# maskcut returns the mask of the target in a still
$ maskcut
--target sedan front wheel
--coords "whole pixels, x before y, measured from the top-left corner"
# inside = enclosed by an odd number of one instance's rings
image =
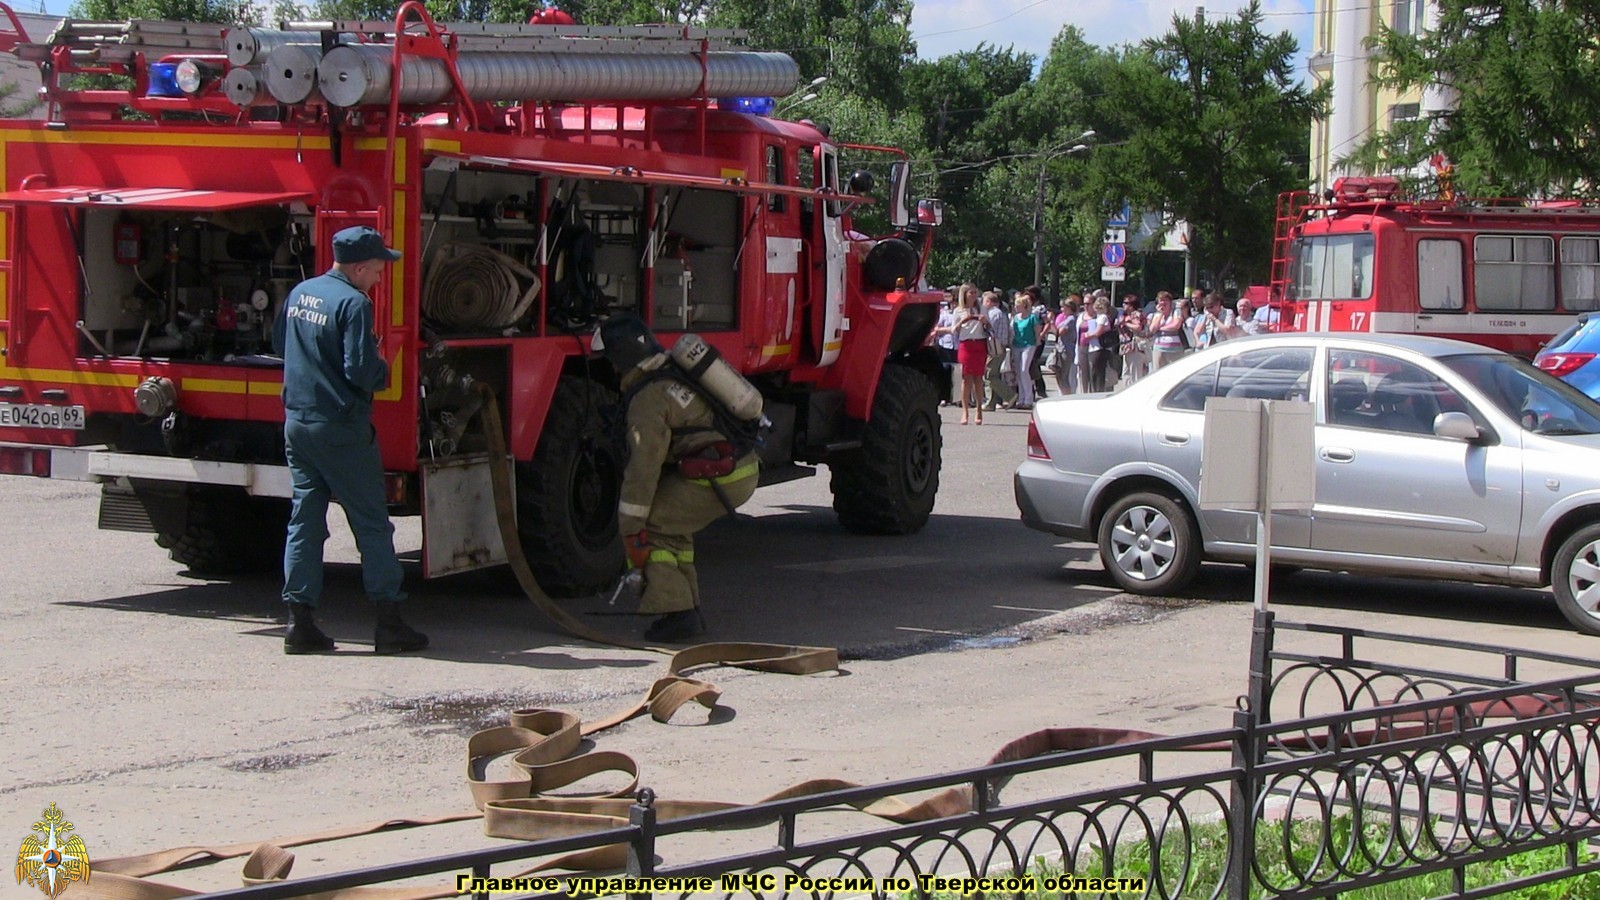
[[[1579,631],[1591,635],[1600,635],[1600,524],[1591,524],[1580,529],[1563,542],[1554,559],[1551,572],[1552,588],[1562,612]]]
[[[1161,595],[1182,589],[1197,574],[1200,562],[1201,538],[1194,518],[1181,502],[1163,494],[1138,491],[1113,503],[1101,520],[1099,528],[1099,551],[1103,565],[1120,587],[1129,592],[1145,595]]]

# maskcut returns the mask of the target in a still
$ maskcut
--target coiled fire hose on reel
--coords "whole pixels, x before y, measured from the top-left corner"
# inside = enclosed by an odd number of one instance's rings
[[[541,288],[538,275],[508,255],[489,247],[459,242],[451,242],[441,245],[431,262],[425,281],[422,305],[424,315],[443,326],[466,330],[497,330],[511,327],[529,311]]]

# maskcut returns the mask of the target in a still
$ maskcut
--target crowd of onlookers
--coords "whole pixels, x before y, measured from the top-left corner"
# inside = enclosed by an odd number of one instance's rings
[[[962,407],[961,424],[983,424],[983,412],[1001,408],[1026,410],[1046,394],[1045,372],[1053,372],[1057,393],[1104,392],[1136,380],[1187,353],[1233,337],[1271,330],[1277,313],[1265,306],[1257,308],[1245,297],[1231,304],[1220,294],[1194,290],[1191,296],[1175,298],[1165,290],[1144,303],[1136,293],[1125,294],[1119,306],[1104,290],[1069,294],[1058,307],[1045,303],[1042,289],[1034,285],[1008,295],[999,288],[981,293],[974,283],[950,287],[931,339],[952,371],[952,382],[959,387],[952,402]]]

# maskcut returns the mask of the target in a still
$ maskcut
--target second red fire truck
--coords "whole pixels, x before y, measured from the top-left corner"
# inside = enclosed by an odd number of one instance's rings
[[[1574,201],[1522,201],[1410,200],[1402,197],[1396,178],[1341,178],[1322,199],[1301,191],[1280,198],[1272,287],[1282,327],[1288,330],[1412,333],[1442,336],[1483,344],[1531,358],[1547,340],[1573,322],[1577,313],[1600,310],[1600,206]]]

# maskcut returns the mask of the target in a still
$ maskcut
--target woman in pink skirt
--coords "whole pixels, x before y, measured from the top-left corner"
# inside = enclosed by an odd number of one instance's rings
[[[988,321],[976,304],[978,293],[976,285],[963,285],[956,314],[957,359],[960,366],[962,384],[961,401],[962,413],[961,424],[968,424],[969,405],[975,412],[976,424],[983,424],[984,378],[987,368],[990,340]]]

